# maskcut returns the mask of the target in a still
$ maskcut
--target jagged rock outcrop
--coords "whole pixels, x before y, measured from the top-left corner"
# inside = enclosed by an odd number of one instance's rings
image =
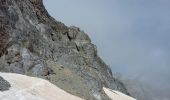
[[[0,71],[5,72],[10,72],[28,75],[47,79],[51,82],[70,93],[89,100],[95,100],[93,99],[102,100],[109,100],[109,97],[103,92],[102,87],[104,86],[111,89],[115,89],[123,92],[128,94],[127,90],[121,82],[114,78],[113,78],[111,70],[100,58],[97,54],[96,45],[92,44],[90,38],[82,31],[78,28],[73,26],[69,27],[66,26],[62,23],[57,21],[50,16],[44,7],[42,0],[1,0],[0,3]]]
[[[9,82],[4,79],[4,78],[0,76],[0,91],[4,91],[9,90],[9,89],[11,86]]]

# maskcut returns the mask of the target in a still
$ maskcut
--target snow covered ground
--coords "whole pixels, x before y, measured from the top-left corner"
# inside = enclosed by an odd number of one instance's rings
[[[137,100],[133,98],[122,93],[121,92],[112,90],[104,87],[103,89],[108,96],[113,100]]]
[[[11,84],[11,87],[9,91],[1,92],[0,93],[0,100],[84,100],[80,98],[72,95],[59,88],[47,81],[39,78],[36,78],[23,75],[8,73],[0,73],[0,76],[4,78],[6,80]]]
[[[23,75],[11,73],[0,73],[0,76],[4,78],[6,80],[11,84],[11,88],[8,91],[0,92],[0,100],[84,100],[76,96],[72,95],[68,93],[56,86],[45,80],[39,78],[31,77]],[[105,92],[111,99],[116,100],[136,100],[132,98],[117,91],[115,91],[105,88],[103,88]]]

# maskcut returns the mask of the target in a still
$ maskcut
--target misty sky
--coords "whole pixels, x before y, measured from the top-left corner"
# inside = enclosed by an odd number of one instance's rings
[[[170,92],[170,0],[44,0],[44,3],[49,12],[55,19],[64,22],[67,26],[74,25],[79,27],[83,30],[91,37],[93,43],[97,45],[98,49],[98,53],[103,59],[112,69],[113,72],[119,72],[125,75],[131,76],[135,78],[138,78],[144,82],[152,84],[160,90]]]

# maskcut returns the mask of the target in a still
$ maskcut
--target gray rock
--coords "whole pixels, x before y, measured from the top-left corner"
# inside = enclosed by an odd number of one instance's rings
[[[91,43],[91,41],[87,34],[78,28],[74,26],[68,27],[62,23],[57,21],[49,15],[44,6],[42,0],[1,0],[0,3],[0,71],[5,72],[11,72],[33,76],[47,79],[51,82],[68,92],[86,99],[91,100],[109,100],[108,95],[107,97],[102,89],[103,85],[108,88],[115,89],[128,94],[127,90],[121,82],[113,77],[110,69],[100,58],[97,54],[97,49],[95,45]]]
[[[4,91],[9,90],[9,89],[11,86],[9,82],[5,80],[0,76],[0,91]]]

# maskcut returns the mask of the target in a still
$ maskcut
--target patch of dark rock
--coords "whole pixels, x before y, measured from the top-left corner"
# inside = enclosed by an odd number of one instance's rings
[[[51,68],[47,67],[44,71],[42,75],[43,76],[48,76],[53,74],[54,76],[56,74]]]
[[[64,69],[64,66],[61,66],[62,69]]]
[[[0,76],[0,91],[4,91],[9,90],[10,86],[11,87],[10,83]]]
[[[80,47],[77,45],[76,44],[76,48],[78,52],[80,51]]]

